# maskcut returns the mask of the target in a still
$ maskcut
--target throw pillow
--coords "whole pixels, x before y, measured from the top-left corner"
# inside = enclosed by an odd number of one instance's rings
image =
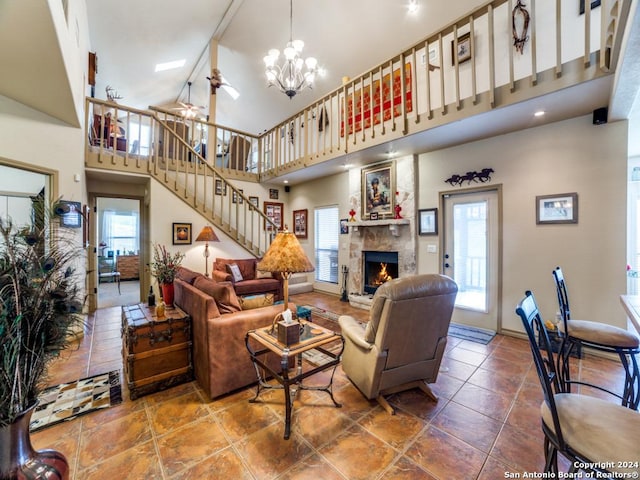
[[[227,264],[226,267],[228,272],[232,277],[234,282],[238,282],[243,280],[243,277],[237,264]]]
[[[256,272],[256,279],[262,279],[273,278],[273,276],[271,272],[266,272],[258,270]]]
[[[274,294],[260,294],[256,295],[241,297],[239,298],[239,302],[242,310],[247,310],[269,306],[273,305],[274,301]]]
[[[205,277],[198,277],[194,283],[194,287],[199,289],[204,293],[211,296],[216,302],[220,314],[233,313],[241,310],[239,301],[232,284],[229,282],[216,282]]]

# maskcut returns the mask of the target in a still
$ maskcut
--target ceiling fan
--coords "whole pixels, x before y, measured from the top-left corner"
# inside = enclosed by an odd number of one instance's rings
[[[180,110],[182,116],[188,119],[194,118],[198,115],[199,111],[205,108],[204,106],[197,106],[191,103],[190,92],[191,94],[191,87],[192,83],[190,80],[188,83],[188,95],[187,102],[177,102],[180,106],[173,109],[176,110]]]

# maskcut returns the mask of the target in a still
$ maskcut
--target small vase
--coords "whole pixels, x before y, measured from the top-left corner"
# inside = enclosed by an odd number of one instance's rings
[[[31,416],[35,409],[35,405],[18,416],[14,423],[0,428],[0,479],[5,480],[31,479],[38,480],[69,480],[69,467],[65,456],[61,453],[50,449],[36,451],[31,444],[29,428]]]
[[[162,294],[163,300],[166,306],[171,308],[174,304],[174,283],[162,283]]]
[[[394,208],[395,214],[394,219],[401,219],[403,218],[400,213],[402,209],[400,205],[396,205]]]

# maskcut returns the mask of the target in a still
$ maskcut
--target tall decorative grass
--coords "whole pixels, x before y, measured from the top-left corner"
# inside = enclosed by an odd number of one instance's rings
[[[79,300],[78,276],[74,272],[73,267],[80,257],[80,248],[74,248],[74,238],[70,230],[60,227],[55,217],[47,214],[39,217],[44,219],[42,229],[19,229],[9,220],[0,218],[0,426],[11,424],[19,414],[34,405],[46,379],[47,367],[51,360],[59,356],[60,352],[69,346],[73,333],[84,320],[81,314],[82,304]]]

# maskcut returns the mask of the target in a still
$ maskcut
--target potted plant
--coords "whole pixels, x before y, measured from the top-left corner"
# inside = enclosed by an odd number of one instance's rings
[[[73,244],[60,238],[62,228],[57,225],[51,228],[46,225],[50,216],[36,214],[38,204],[34,202],[34,217],[39,227],[19,229],[9,220],[0,219],[0,479],[28,478],[68,478],[68,466],[63,454],[51,450],[35,451],[30,443],[29,426],[31,416],[37,404],[38,395],[46,385],[47,365],[64,349],[68,347],[78,326],[82,325],[81,304],[78,300],[78,283],[72,267],[78,256],[76,251],[68,246]],[[55,470],[58,476],[51,476]]]
[[[184,257],[184,253],[180,252],[173,254],[167,251],[165,245],[154,244],[154,249],[153,260],[151,265],[152,271],[152,275],[156,277],[158,283],[161,288],[164,304],[170,307],[173,306],[174,293],[173,292],[173,284],[179,268]]]

